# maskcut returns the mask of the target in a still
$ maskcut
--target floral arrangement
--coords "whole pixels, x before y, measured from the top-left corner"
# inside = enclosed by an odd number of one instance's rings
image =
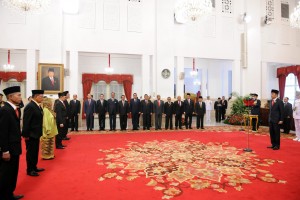
[[[229,117],[228,115],[226,119],[224,122],[225,124],[236,125],[241,125],[243,122],[243,115],[249,113],[250,106],[254,104],[254,102],[250,95],[244,96],[240,96],[236,93],[231,94],[235,97],[235,99],[233,103],[231,109],[231,113]]]

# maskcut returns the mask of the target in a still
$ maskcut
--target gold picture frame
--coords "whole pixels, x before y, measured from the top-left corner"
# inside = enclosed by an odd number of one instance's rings
[[[41,63],[38,64],[38,65],[38,88],[44,90],[45,95],[46,94],[56,94],[64,91],[64,65],[62,64]]]

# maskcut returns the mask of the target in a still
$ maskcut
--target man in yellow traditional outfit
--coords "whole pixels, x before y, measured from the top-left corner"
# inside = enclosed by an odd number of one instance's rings
[[[41,137],[41,146],[42,158],[46,160],[55,158],[54,157],[54,146],[55,142],[54,138],[58,133],[57,127],[56,125],[55,114],[53,110],[52,109],[52,99],[50,98],[45,97],[42,102],[43,106],[43,114],[44,112],[43,119],[43,134]]]

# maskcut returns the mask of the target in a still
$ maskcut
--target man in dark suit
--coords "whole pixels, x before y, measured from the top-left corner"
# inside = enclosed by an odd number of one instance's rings
[[[99,126],[99,131],[104,131],[105,129],[105,121],[107,109],[107,102],[104,98],[104,94],[100,94],[100,98],[101,99],[97,100],[96,107],[96,113],[98,114]]]
[[[204,116],[206,113],[206,105],[203,101],[203,100],[202,96],[199,96],[198,101],[195,106],[195,112],[197,116],[197,129],[199,129],[201,125],[201,129],[204,129],[203,122]]]
[[[132,118],[132,122],[133,130],[138,130],[139,122],[139,117],[141,112],[140,111],[141,107],[140,100],[137,98],[137,94],[135,93],[134,92],[133,97],[130,101],[130,110]]]
[[[94,122],[94,115],[96,112],[96,102],[92,99],[91,94],[88,94],[87,98],[88,98],[84,103],[84,115],[86,118],[87,131],[93,131],[94,126],[92,125],[94,125],[93,120]]]
[[[226,101],[225,96],[222,96],[221,105],[222,103],[221,117],[222,120],[225,120],[225,115],[228,104],[227,99]]]
[[[19,86],[15,86],[4,89],[3,91],[6,96],[7,101],[0,109],[0,157],[0,199],[7,200],[21,199],[23,195],[14,196],[14,191],[16,187],[19,168],[19,158],[22,152],[21,144],[21,140],[20,115],[17,108],[17,104],[18,106],[22,100]]]
[[[127,116],[129,112],[129,105],[128,101],[125,100],[125,95],[123,95],[122,94],[121,99],[119,102],[119,108],[118,108],[120,120],[120,125],[121,131],[125,131],[127,127]]]
[[[43,78],[42,80],[42,84],[41,88],[44,90],[60,90],[60,85],[59,81],[57,77],[54,77],[54,70],[53,68],[49,68],[48,71],[48,76]]]
[[[253,101],[254,99],[254,104],[251,108],[251,115],[258,115],[258,120],[259,118],[260,120],[260,112],[261,102],[258,98],[257,100],[258,95],[256,93],[252,93],[254,94],[251,94]],[[258,122],[257,121],[257,119],[253,118],[252,121],[252,131],[257,131],[257,129],[259,128],[259,119]],[[256,128],[256,123],[257,123],[257,127]]]
[[[187,98],[184,102],[184,109],[185,119],[185,123],[186,129],[192,129],[192,117],[194,110],[194,101],[190,99],[190,93],[187,93]]]
[[[181,128],[182,130],[182,115],[184,112],[184,104],[181,100],[181,96],[178,96],[177,99],[178,100],[174,102],[174,106],[175,122],[175,129],[178,129],[178,125],[180,130]]]
[[[80,101],[78,99],[77,101],[77,96],[75,93],[73,96],[73,100],[70,101],[70,105],[71,121],[71,131],[78,131],[78,116],[80,115],[81,105]]]
[[[221,99],[220,96],[214,104],[214,106],[215,114],[216,122],[221,122],[222,105]]]
[[[144,96],[144,100],[141,101],[141,113],[143,116],[143,130],[150,130],[151,124],[151,117],[153,113],[153,104],[149,99],[149,97],[146,93]]]
[[[71,114],[71,110],[70,105],[68,101],[68,100],[70,97],[69,91],[64,91],[65,97],[64,103],[66,108],[67,114],[67,118],[66,122],[64,135],[63,140],[68,140],[71,138],[67,137],[67,136],[70,125]]]
[[[57,100],[55,109],[56,115],[56,123],[58,131],[58,133],[56,136],[56,149],[64,149],[65,147],[62,143],[63,138],[65,133],[65,129],[67,118],[67,110],[64,102],[65,98],[65,94],[63,91],[62,93],[58,93],[58,95],[59,99]]]
[[[107,102],[107,111],[109,115],[110,129],[110,131],[116,131],[116,116],[118,112],[118,102],[116,98],[115,100],[115,93],[113,92],[111,93],[111,97]]]
[[[171,102],[171,97],[169,97],[168,96],[167,101],[164,105],[165,122],[165,129],[167,130],[169,127],[172,131],[173,128],[173,124],[172,119],[174,113],[174,109],[173,102]]]
[[[26,151],[27,171],[27,175],[32,176],[39,176],[39,172],[44,171],[44,169],[42,168],[37,168],[38,159],[39,151],[39,147],[40,137],[42,136],[43,128],[43,111],[40,105],[42,103],[44,91],[42,90],[32,90],[32,98],[31,102],[27,104],[24,110],[23,121],[23,126],[22,135],[25,139],[27,153]]]
[[[272,90],[271,91],[271,95],[272,99],[269,106],[270,107],[269,120],[269,125],[271,142],[272,146],[268,146],[268,148],[272,148],[274,150],[279,150],[280,148],[280,124],[283,124],[284,112],[284,106],[282,100],[279,99],[278,96],[279,91],[274,89]]]
[[[164,101],[161,100],[161,96],[159,95],[157,95],[157,100],[154,101],[153,108],[155,116],[155,130],[161,130],[162,118],[163,113],[164,115]]]
[[[288,102],[290,98],[286,97],[284,99],[284,119],[283,124],[284,132],[282,133],[289,134],[291,127],[291,118],[293,117],[293,113],[292,104]]]

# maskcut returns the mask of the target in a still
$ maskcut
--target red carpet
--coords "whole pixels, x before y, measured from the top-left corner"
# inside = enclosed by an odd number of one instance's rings
[[[269,145],[269,137],[263,136],[250,135],[250,146],[255,152],[256,157],[244,153],[240,150],[246,147],[246,134],[237,132],[199,132],[195,131],[183,132],[160,132],[116,134],[70,135],[72,139],[64,143],[69,147],[63,150],[56,150],[56,158],[52,160],[39,160],[39,166],[47,170],[40,173],[40,177],[30,177],[26,175],[25,150],[21,158],[19,176],[16,194],[25,194],[24,200],[63,200],[101,199],[106,200],[129,199],[184,199],[188,200],[197,199],[277,199],[299,199],[300,186],[298,182],[300,177],[300,143],[287,139],[282,139],[281,149],[276,151],[265,148]],[[149,163],[151,159],[159,161],[145,167],[137,164],[139,159]],[[194,156],[190,156],[190,152],[194,152]],[[162,162],[168,158],[170,162]],[[211,166],[219,166],[217,170]],[[186,168],[192,173],[186,173]],[[240,173],[244,175],[235,176]],[[185,151],[189,153],[181,153]]]

